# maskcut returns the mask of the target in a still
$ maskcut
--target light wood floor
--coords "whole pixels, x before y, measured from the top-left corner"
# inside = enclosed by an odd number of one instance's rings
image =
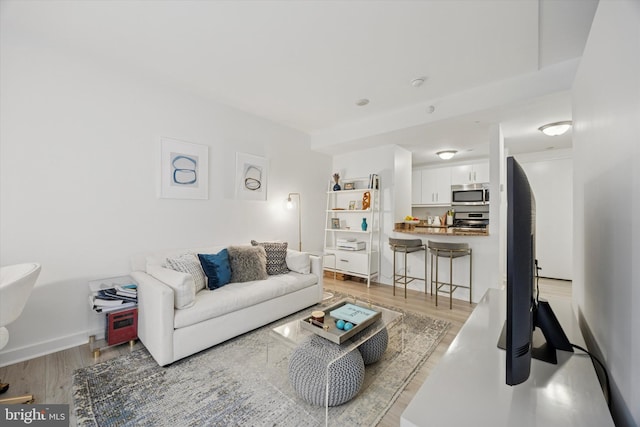
[[[447,334],[398,399],[379,425],[384,426],[399,426],[401,414],[426,378],[443,355],[473,310],[473,306],[467,302],[459,300],[453,300],[453,309],[449,310],[446,297],[436,308],[432,296],[410,289],[406,300],[402,291],[393,296],[391,287],[373,283],[369,289],[363,283],[348,281],[338,281],[325,277],[325,287],[327,291],[341,292],[361,298],[451,322],[451,327]],[[127,344],[104,350],[99,358],[94,359],[87,345],[85,345],[0,368],[0,379],[11,384],[9,391],[0,397],[10,397],[30,393],[35,394],[35,403],[70,404],[71,427],[76,425],[73,414],[73,402],[71,394],[72,373],[76,369],[114,358],[132,351]],[[541,279],[540,284],[541,296],[571,297],[571,282]],[[137,343],[132,349],[141,348],[141,344]]]

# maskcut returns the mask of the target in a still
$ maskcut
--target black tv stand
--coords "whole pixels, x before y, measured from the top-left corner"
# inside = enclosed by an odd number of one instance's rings
[[[537,308],[534,312],[534,324],[535,328],[539,328],[543,335],[546,342],[538,347],[535,340],[532,349],[532,357],[553,364],[557,364],[557,359],[556,350],[560,350],[573,352],[573,348],[562,327],[554,313],[551,307],[547,301],[538,301]]]

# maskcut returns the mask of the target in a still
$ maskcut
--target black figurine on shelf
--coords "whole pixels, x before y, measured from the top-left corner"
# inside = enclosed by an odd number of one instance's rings
[[[335,184],[333,187],[333,191],[339,191],[341,190],[341,186],[339,185],[339,181],[340,177],[338,173],[334,173],[333,176],[334,182],[335,180]]]

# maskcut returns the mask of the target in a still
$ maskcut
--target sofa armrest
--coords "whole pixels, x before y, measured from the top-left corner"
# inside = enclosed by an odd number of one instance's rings
[[[324,295],[323,282],[324,273],[323,268],[323,257],[315,255],[310,255],[310,270],[311,274],[315,274],[318,278],[319,296],[319,300],[317,301],[322,301]]]
[[[164,366],[173,362],[174,302],[174,291],[161,281],[142,271],[137,271],[130,274],[138,283],[138,335],[140,339],[159,365]]]

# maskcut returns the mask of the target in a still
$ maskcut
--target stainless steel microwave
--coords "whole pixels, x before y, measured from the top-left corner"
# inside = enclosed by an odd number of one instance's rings
[[[470,206],[485,205],[489,204],[489,183],[476,183],[478,184],[454,185],[451,186],[452,196],[452,205],[465,205]]]

